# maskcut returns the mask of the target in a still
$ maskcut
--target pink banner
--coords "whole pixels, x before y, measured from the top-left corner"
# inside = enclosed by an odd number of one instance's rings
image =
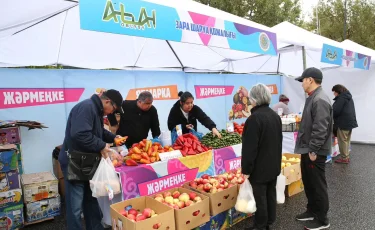
[[[209,98],[213,97],[226,96],[231,95],[233,91],[234,87],[235,86],[200,86],[196,85],[195,87],[196,97],[198,99]]]
[[[198,172],[198,168],[194,168],[196,169],[191,169],[179,172],[172,174],[153,180],[138,184],[139,194],[142,196],[146,196],[150,195],[180,186],[187,182],[191,181],[195,179]]]
[[[241,157],[236,157],[238,158],[235,158],[227,160],[224,161],[225,168],[226,172],[230,172],[229,171],[237,169],[241,167]]]
[[[84,88],[29,88],[31,89],[23,88],[18,89],[16,88],[2,88],[0,91],[0,109],[17,108],[24,107],[45,105],[52,104],[66,103],[71,102],[78,102],[81,96],[84,91]]]

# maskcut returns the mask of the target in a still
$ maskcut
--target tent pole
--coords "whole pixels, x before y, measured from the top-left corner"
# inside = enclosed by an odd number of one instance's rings
[[[182,71],[184,72],[186,71],[184,71],[185,69],[185,68],[178,56],[175,51],[167,39],[166,41],[167,43],[173,53],[180,64],[181,66]]]
[[[302,51],[303,65],[303,70],[307,69],[306,68],[306,51],[304,46],[302,46]]]
[[[279,52],[278,57],[278,63],[277,70],[277,74],[279,74],[280,58],[281,54]]]

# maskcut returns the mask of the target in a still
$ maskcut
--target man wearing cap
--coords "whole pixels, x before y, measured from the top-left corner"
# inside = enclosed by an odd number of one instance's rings
[[[99,230],[104,229],[101,223],[102,215],[97,199],[92,196],[89,181],[69,181],[67,177],[68,163],[68,154],[74,150],[86,153],[100,154],[106,158],[111,151],[108,143],[113,143],[116,136],[108,131],[104,129],[103,120],[103,116],[117,112],[122,112],[121,104],[123,99],[120,93],[115,90],[108,90],[99,95],[94,95],[89,99],[84,100],[73,107],[69,115],[66,127],[64,142],[59,155],[59,160],[64,176],[66,195],[65,199],[67,218],[67,229],[72,230],[79,230],[83,229],[81,217],[81,211],[83,211],[86,225],[86,229]]]
[[[286,95],[282,94],[279,97],[279,103],[278,103],[273,106],[273,109],[277,114],[280,109],[282,111],[282,115],[288,115],[290,112],[288,107],[289,99]]]
[[[301,154],[301,170],[305,193],[308,201],[306,211],[295,218],[300,221],[307,221],[305,229],[317,230],[330,228],[330,224],[327,215],[329,208],[329,202],[325,172],[325,167],[327,156],[331,155],[332,149],[331,143],[332,139],[333,112],[330,100],[323,90],[321,86],[323,75],[319,69],[313,68],[308,68],[303,72],[302,76],[296,79],[301,82],[304,90],[309,96],[306,100],[301,122],[296,142],[295,153]]]

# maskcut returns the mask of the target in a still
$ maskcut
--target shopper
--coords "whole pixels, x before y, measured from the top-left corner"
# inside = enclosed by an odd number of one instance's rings
[[[267,86],[259,84],[253,87],[250,91],[250,102],[253,107],[251,111],[251,116],[246,120],[242,138],[242,162],[241,160],[242,172],[248,180],[249,179],[252,186],[257,209],[254,218],[254,227],[250,229],[258,229],[260,230],[267,229],[276,221],[276,186],[277,178],[281,171],[282,147],[282,126],[281,119],[269,106],[271,99],[271,94]]]
[[[217,136],[221,139],[221,135],[216,128],[216,124],[206,115],[200,107],[194,104],[194,99],[193,95],[189,92],[179,92],[180,99],[174,104],[170,111],[168,118],[168,127],[171,131],[178,125],[182,125],[182,134],[189,133],[190,129],[194,129],[198,132],[197,120],[208,129],[212,131],[213,135]]]
[[[355,108],[351,93],[347,89],[344,85],[336,85],[331,89],[335,97],[333,107],[334,129],[334,133],[338,140],[339,149],[341,154],[339,159],[335,160],[335,163],[349,164],[350,160],[349,155],[350,142],[351,138],[352,130],[353,129],[358,127],[356,116]]]
[[[153,138],[157,138],[161,135],[159,120],[157,110],[152,104],[153,102],[153,97],[151,93],[147,91],[143,91],[145,92],[140,93],[137,100],[127,100],[122,103],[122,108],[125,113],[120,116],[120,120],[119,124],[114,113],[107,116],[111,126],[115,126],[117,130],[116,134],[123,136],[129,136],[125,144],[128,149],[135,143],[142,141],[143,139],[147,139],[150,130],[151,130]]]
[[[97,230],[104,229],[101,223],[102,215],[97,199],[92,196],[89,181],[74,180],[68,180],[68,154],[79,154],[76,152],[92,153],[93,156],[101,154],[106,159],[111,151],[108,143],[114,143],[115,135],[104,129],[103,120],[103,116],[110,114],[116,111],[121,111],[122,96],[117,90],[107,90],[100,97],[95,94],[89,99],[84,100],[73,107],[69,115],[66,127],[64,142],[59,156],[59,160],[64,176],[66,195],[65,199],[66,207],[67,229],[72,230],[79,230],[83,229],[81,217],[81,209],[83,212],[85,220],[86,229]],[[94,166],[89,164],[84,166],[89,168]]]
[[[288,106],[289,102],[289,98],[286,95],[282,94],[279,96],[279,102],[273,106],[273,110],[277,113],[278,113],[280,109],[282,111],[281,113],[282,115],[286,115],[290,114],[290,112]]]
[[[319,69],[313,68],[308,68],[303,72],[302,76],[296,79],[301,82],[304,90],[308,95],[305,104],[302,116],[302,119],[296,142],[295,153],[302,154],[301,159],[301,170],[305,193],[308,201],[306,211],[295,218],[300,221],[311,221],[306,224],[305,229],[326,229],[331,226],[327,217],[327,213],[329,209],[329,203],[326,178],[325,173],[325,166],[328,155],[331,155],[332,149],[332,135],[333,113],[329,98],[324,92],[321,86],[323,75]]]

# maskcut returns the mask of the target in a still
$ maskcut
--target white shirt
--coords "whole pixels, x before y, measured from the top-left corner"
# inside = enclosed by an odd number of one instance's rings
[[[288,106],[289,105],[284,104],[286,103],[280,102],[278,103],[273,106],[273,110],[277,113],[279,108],[282,108],[283,110],[283,114],[286,115],[290,114],[290,112]]]
[[[188,113],[185,112],[185,110],[184,112],[182,108],[180,108],[183,114],[188,121]]]

